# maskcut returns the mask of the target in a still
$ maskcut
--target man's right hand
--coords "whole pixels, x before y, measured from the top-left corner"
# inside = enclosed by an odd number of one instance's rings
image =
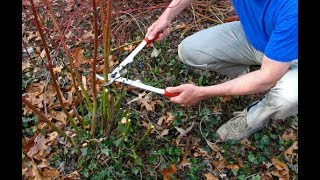
[[[160,16],[157,21],[152,24],[147,30],[145,37],[148,37],[149,40],[151,40],[155,37],[158,32],[160,33],[159,36],[155,41],[160,41],[169,35],[170,31],[170,23],[166,17]],[[150,43],[150,46],[153,46],[153,43]]]

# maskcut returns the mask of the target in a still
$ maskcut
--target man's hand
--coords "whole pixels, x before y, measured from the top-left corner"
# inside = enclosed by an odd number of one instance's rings
[[[150,40],[151,40],[155,37],[157,33],[160,33],[159,36],[155,41],[160,41],[164,38],[168,36],[170,31],[170,24],[174,17],[178,14],[184,9],[191,4],[194,0],[172,0],[168,7],[167,8],[161,15],[156,22],[154,22],[147,30],[147,34],[146,32],[145,38],[147,38]],[[153,43],[150,43],[150,46],[153,46]]]
[[[179,96],[171,97],[170,100],[172,102],[177,103],[184,107],[187,107],[192,106],[197,104],[201,101],[203,96],[202,95],[200,91],[200,87],[197,86],[192,84],[185,84],[178,86],[174,87],[170,87],[166,88],[166,91],[173,93],[180,92],[180,94]]]
[[[153,39],[156,35],[159,31],[160,32],[159,37],[154,41],[160,41],[164,38],[168,36],[170,32],[170,23],[167,18],[163,17],[165,16],[160,16],[158,20],[151,25],[147,30],[146,36],[144,37],[148,37],[149,40]],[[150,43],[150,46],[153,46],[153,43]]]

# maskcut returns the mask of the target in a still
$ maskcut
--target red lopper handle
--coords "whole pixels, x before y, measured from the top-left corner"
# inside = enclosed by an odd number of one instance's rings
[[[164,96],[169,97],[174,97],[179,95],[180,93],[181,92],[171,93],[170,93],[165,90],[164,92]]]
[[[156,39],[157,39],[162,32],[158,32],[154,38],[150,40],[149,40],[147,36],[144,40],[148,43],[147,44],[153,43],[152,42]]]

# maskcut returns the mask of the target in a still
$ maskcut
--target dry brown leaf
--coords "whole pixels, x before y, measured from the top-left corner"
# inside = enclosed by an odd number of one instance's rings
[[[219,146],[218,146],[214,143],[211,142],[206,139],[206,142],[209,147],[214,151],[212,152],[219,152],[220,150]]]
[[[26,31],[24,32],[28,34],[27,37],[27,41],[31,40],[33,38],[38,36],[32,31]]]
[[[34,144],[34,140],[37,136],[39,134],[36,133],[32,136],[34,137],[28,138],[26,138],[26,143],[24,144],[22,149],[24,153],[26,153],[32,148]]]
[[[34,146],[31,148],[30,149],[28,153],[27,154],[28,157],[33,157],[33,155],[34,155],[40,151],[43,150],[47,149],[46,142],[46,140],[44,136],[42,135],[38,135],[34,140]]]
[[[171,164],[168,168],[164,169],[161,173],[163,175],[163,179],[166,180],[170,180],[170,176],[176,172],[178,170],[175,164]]]
[[[75,92],[75,88],[72,86],[70,90],[66,92],[67,94],[67,99],[63,99],[63,103],[66,105],[66,109],[67,108],[72,105],[73,100]]]
[[[26,91],[27,92],[22,95],[33,105],[34,105],[39,108],[43,108],[43,104],[44,98],[43,91],[45,87],[45,82],[43,81],[38,82],[40,83],[34,83],[29,85],[26,90]],[[24,111],[23,113],[24,115],[31,114],[30,110],[26,105],[23,109]]]
[[[178,146],[180,142],[182,137],[187,135],[192,129],[194,125],[194,121],[193,121],[190,127],[189,127],[185,130],[176,126],[174,126],[179,133],[180,133],[178,137],[176,139],[176,143]]]
[[[41,53],[41,48],[39,46],[34,49],[36,49],[36,53],[39,53],[37,54]]]
[[[151,94],[151,92],[147,94],[145,93],[147,92],[144,92],[140,94],[139,93],[138,97],[135,98],[127,103],[127,104],[131,105],[130,104],[133,102],[137,101],[141,106],[141,108],[145,107],[146,109],[146,110],[150,111],[154,111],[155,109],[155,105],[160,103],[160,101],[159,100],[155,101],[153,101],[150,94]]]
[[[22,64],[22,71],[25,71],[23,70],[30,68],[35,66],[28,61],[23,61]]]
[[[48,157],[51,153],[52,152],[48,151],[48,149],[44,150],[41,150],[33,156],[33,159],[35,159],[39,161],[40,161]]]
[[[120,124],[126,124],[127,120],[127,118],[126,117],[122,117],[122,120],[121,118]]]
[[[150,128],[152,124],[147,123],[146,121],[142,120],[142,124],[145,128],[149,129]]]
[[[290,129],[290,132],[285,131],[283,135],[282,134],[282,138],[286,141],[291,140],[289,139],[296,140],[297,139],[297,135],[295,133],[293,129]]]
[[[43,58],[47,55],[46,54],[45,49],[43,49],[40,54],[40,57]]]
[[[298,141],[295,141],[284,153],[285,157],[287,158],[291,157],[291,158],[296,156],[298,154],[294,153],[295,152],[293,151],[298,149]]]
[[[169,129],[164,129],[160,134],[160,136],[161,138],[166,135],[168,135],[169,131]]]
[[[52,84],[48,84],[48,85],[45,92],[44,93],[45,97],[44,100],[47,106],[49,106],[49,110],[50,109],[54,108],[52,106],[57,103],[54,102],[57,100],[56,94],[57,95],[56,91],[55,91],[53,86]],[[60,108],[60,105],[59,106]]]
[[[213,110],[213,113],[216,114],[220,114],[222,110],[220,106],[219,104],[219,106],[215,106]]]
[[[88,87],[87,89],[87,84],[86,77],[84,76],[82,76],[82,82],[84,87],[84,91],[85,89],[87,92]],[[80,88],[79,86],[79,90],[82,90]]]
[[[277,168],[270,173],[274,176],[277,176],[279,178],[289,180],[290,177],[289,170],[286,164],[282,162],[278,159],[274,157],[272,159],[272,164],[276,167],[274,168]]]
[[[56,169],[52,167],[50,168],[44,168],[43,173],[42,171],[42,176],[47,177],[49,177],[51,179],[55,179],[59,177],[60,172]]]
[[[80,65],[85,64],[89,64],[91,61],[92,60],[84,56],[84,54],[83,54],[85,51],[79,47],[75,49],[72,52],[73,57],[74,59],[73,63],[75,66],[76,67],[80,67]]]
[[[34,179],[35,180],[42,180],[43,178],[41,174],[41,173],[37,167],[37,165],[33,162],[31,162],[32,167],[30,175],[30,177],[33,177]]]
[[[175,117],[171,112],[166,112],[166,115],[162,115],[159,119],[157,123],[157,125],[158,125],[165,128],[171,125]]]
[[[190,135],[187,140],[186,145],[183,147],[182,148],[183,158],[181,162],[179,163],[178,168],[181,169],[187,166],[188,166],[192,165],[188,162],[188,159],[187,159],[190,154],[191,146],[190,148],[191,144],[190,142],[191,138]]]
[[[65,125],[67,124],[66,120],[67,118],[66,114],[64,112],[60,111],[58,111],[50,110],[50,117],[53,119],[60,121]]]
[[[239,19],[237,15],[233,15],[233,16],[228,17],[223,21],[225,22],[229,22],[238,21]]]
[[[200,157],[209,158],[211,157],[208,153],[208,152],[201,148],[196,148],[193,150],[197,151],[193,154],[195,158],[196,157]]]
[[[37,165],[37,166],[40,170],[44,168],[50,167],[50,166],[46,159],[42,159],[42,160],[41,164]]]
[[[231,99],[231,96],[222,96],[224,97],[220,97],[220,101],[223,103],[225,103],[231,101],[232,97]]]
[[[129,52],[133,51],[134,47],[133,44],[130,44],[130,45],[123,47],[124,52],[125,51],[129,51]]]
[[[170,126],[175,118],[175,116],[170,112],[166,112],[167,117],[168,116],[166,120],[165,121],[166,125],[169,126]]]
[[[66,35],[65,33],[65,38],[68,39],[73,35],[71,34],[73,34],[71,30],[69,30],[69,31]]]
[[[162,126],[163,122],[167,117],[166,115],[162,115],[159,119],[157,123],[157,125]]]
[[[178,166],[180,170],[181,169],[184,168],[184,167],[192,165],[190,163],[190,161],[189,163],[186,156],[184,156],[182,161],[180,162]]]
[[[176,126],[175,127],[180,134],[179,134],[178,138],[180,138],[184,136],[191,131],[194,125],[194,121],[193,121],[190,127],[189,127],[185,130]]]
[[[188,26],[187,24],[182,22],[181,24],[177,24],[174,28],[175,29],[179,29],[184,28]]]
[[[69,12],[72,10],[72,6],[74,5],[74,0],[66,0],[67,5],[66,6],[64,9],[64,11]]]
[[[253,150],[257,149],[252,145],[251,146],[251,142],[246,138],[243,139],[239,142],[247,147],[246,148]]]
[[[47,146],[52,145],[54,141],[58,136],[58,133],[56,131],[52,131],[54,132],[48,134],[49,138],[46,143]]]
[[[93,30],[88,31],[84,30],[84,33],[82,37],[83,39],[92,38],[94,37]]]
[[[77,180],[81,179],[79,173],[76,171],[75,171],[71,173],[67,175],[66,175],[63,177],[61,178],[64,180]]]
[[[272,175],[268,170],[267,172],[263,173],[262,172],[261,179],[262,180],[273,180]]]
[[[28,86],[26,90],[27,93],[29,94],[33,94],[35,96],[39,96],[43,91],[45,87],[45,83],[46,85],[45,81],[41,81],[38,83],[33,83]]]
[[[214,171],[219,172],[220,172],[220,170],[224,168],[225,166],[226,168],[226,160],[224,159],[220,160],[212,160],[211,163],[213,165],[214,169]]]
[[[40,165],[37,165],[33,162],[27,162],[30,163],[32,167],[30,168],[23,174],[25,178],[32,179],[47,180],[54,179],[58,179],[59,177],[60,172],[56,169],[49,165],[49,164],[46,159],[41,159],[42,161]]]
[[[22,168],[22,175],[25,175],[28,169],[29,168]]]
[[[53,68],[54,73],[61,73],[61,71],[63,68],[62,64],[61,66],[60,66]]]
[[[234,164],[229,164],[225,166],[227,167],[226,168],[231,170],[235,170],[238,171],[239,170],[239,166]]]
[[[42,94],[37,97],[39,98],[34,97],[36,98],[33,98],[31,103],[37,107],[41,109],[42,107],[43,109],[44,104],[43,103],[44,99],[44,95]]]
[[[33,113],[32,109],[28,108],[29,107],[25,105],[23,108],[23,115],[26,116],[27,116]]]
[[[206,180],[218,180],[218,178],[210,173],[207,173],[203,175],[206,177]]]

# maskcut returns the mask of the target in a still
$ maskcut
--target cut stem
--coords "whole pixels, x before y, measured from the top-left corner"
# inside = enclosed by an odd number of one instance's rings
[[[150,132],[155,128],[153,127],[155,126],[151,125],[146,132],[145,132],[143,136],[138,143],[135,148],[136,150],[140,147],[142,143],[145,139],[148,135],[149,137]]]

